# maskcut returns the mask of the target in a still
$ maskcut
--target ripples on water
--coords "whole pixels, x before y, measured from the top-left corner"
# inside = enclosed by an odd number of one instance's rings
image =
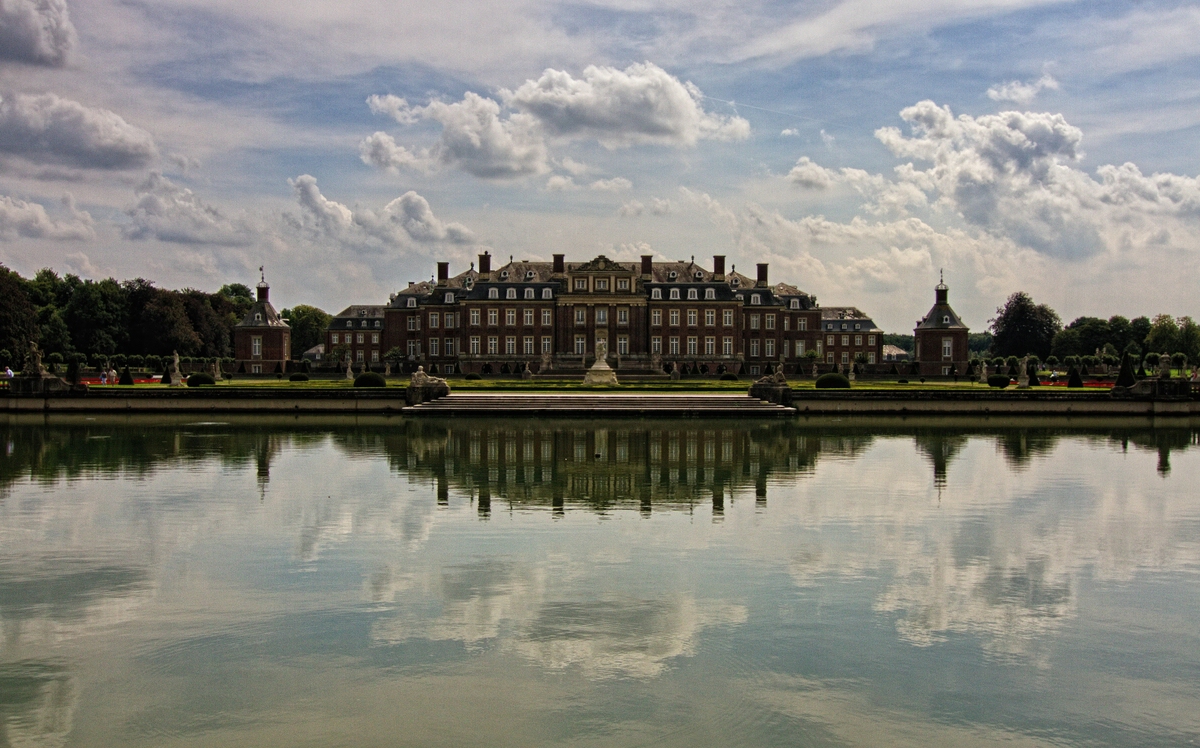
[[[792,424],[353,420],[38,419],[6,421],[0,465],[0,745],[679,745],[1187,745],[1200,739],[1200,466],[1197,430],[1138,422],[1000,422],[950,427],[917,421],[817,421]]]

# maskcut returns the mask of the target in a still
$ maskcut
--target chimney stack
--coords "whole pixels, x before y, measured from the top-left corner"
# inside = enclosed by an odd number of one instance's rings
[[[437,262],[437,285],[444,286],[447,284],[449,275],[449,262]]]
[[[756,286],[762,288],[768,287],[768,263],[757,263],[757,281]]]
[[[554,275],[561,275],[565,274],[565,258],[564,254],[553,254],[553,264],[552,271]]]
[[[721,255],[713,255],[714,280],[719,281],[725,281],[725,256]]]
[[[491,270],[490,262],[491,258],[490,253],[486,252],[478,256],[478,273],[481,275],[486,275],[490,274]]]
[[[645,280],[650,280],[652,277],[652,269],[653,255],[641,255],[641,274]]]

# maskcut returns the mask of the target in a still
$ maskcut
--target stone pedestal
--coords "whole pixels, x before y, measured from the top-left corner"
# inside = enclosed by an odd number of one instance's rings
[[[597,359],[591,368],[586,372],[583,383],[585,386],[604,385],[614,386],[618,385],[617,377],[615,372],[602,357],[597,357]]]
[[[53,394],[62,394],[73,391],[86,392],[88,386],[83,384],[73,385],[58,377],[44,373],[40,375],[18,375],[9,380],[10,392],[17,395],[28,395],[41,396]]]

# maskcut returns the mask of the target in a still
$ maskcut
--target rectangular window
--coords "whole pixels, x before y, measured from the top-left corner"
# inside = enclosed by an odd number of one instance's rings
[[[407,329],[410,331],[414,331],[419,329],[419,317],[415,315],[410,315],[407,320]]]
[[[769,358],[773,358],[775,355],[775,339],[767,339],[764,343],[764,353],[765,357]]]
[[[775,330],[776,315],[774,314],[766,314],[765,317],[765,330]]]
[[[575,355],[582,355],[586,354],[586,336],[582,335],[575,335]]]
[[[534,338],[533,336],[525,336],[523,342],[523,347],[525,355],[531,355],[535,353]]]
[[[688,309],[687,314],[688,326],[695,327],[698,323],[698,311],[693,309]]]
[[[380,360],[379,353],[378,349],[373,349],[371,352],[371,361],[376,363]]]
[[[331,344],[336,346],[339,342],[339,337],[338,333],[331,333]]]
[[[456,314],[447,312],[443,314],[444,320],[444,327],[448,329],[454,328],[456,323]],[[375,325],[378,327],[378,323]]]
[[[505,353],[508,355],[516,355],[516,336],[507,336],[505,340]]]
[[[749,315],[749,329],[754,330],[760,329],[760,315],[756,314]]]
[[[822,343],[819,339],[816,342],[816,351],[818,355],[819,356],[822,352]]]
[[[826,359],[828,364],[833,364],[834,362],[834,353],[830,352],[826,354]]]
[[[734,318],[733,310],[723,310],[723,325],[728,327],[733,326],[733,322]]]
[[[848,346],[849,344],[849,336],[847,335],[842,335],[841,338],[841,345],[844,346]]]
[[[365,336],[364,333],[359,332],[361,333],[357,333],[356,338],[356,342],[359,344],[363,344]]]
[[[622,291],[629,291],[629,279],[625,278],[617,279],[617,290]]]
[[[574,286],[576,291],[587,291],[587,287],[588,287],[586,278],[577,278],[574,282]]]
[[[785,332],[790,330],[790,318],[786,314],[783,318],[783,329]]]
[[[710,310],[705,310],[705,326],[715,326],[715,310],[708,309]]]
[[[861,346],[862,344],[862,336],[860,335],[856,335],[854,336],[855,342],[854,341],[855,346]]]
[[[873,351],[867,353],[868,363],[871,364],[876,364],[876,355]]]
[[[833,335],[829,335],[826,342],[828,346],[832,346],[835,345],[835,338]]]
[[[705,347],[704,354],[710,356],[715,355],[715,336],[706,336],[705,339]]]
[[[496,355],[498,352],[498,336],[488,336],[487,351],[489,355]]]
[[[439,313],[435,312],[429,312],[429,328],[439,328],[440,317]]]
[[[662,322],[662,312],[658,309],[654,309],[651,313],[651,326],[661,326]]]
[[[506,313],[505,317],[506,321],[506,326],[516,326],[516,309],[505,309]]]
[[[371,338],[371,343],[374,344],[378,344],[379,342],[379,337],[380,339],[379,333],[372,333]]]
[[[759,344],[759,340],[753,338],[750,342],[750,357],[758,357],[760,345]]]
[[[595,311],[595,320],[597,325],[607,325],[608,321],[608,309],[604,307],[598,307]]]
[[[608,291],[608,279],[595,279],[595,291]]]
[[[552,352],[552,338],[548,336],[543,336],[541,339],[541,351],[543,354]]]
[[[617,340],[617,353],[620,355],[627,355],[629,351],[629,340],[627,335],[620,335]]]
[[[790,345],[790,341],[785,339],[781,343],[781,357],[786,359],[789,355]]]
[[[575,307],[575,325],[578,326],[586,325],[586,309],[583,307]]]
[[[488,326],[498,326],[498,310],[494,309],[488,309]]]
[[[629,308],[617,308],[617,323],[621,326],[626,326],[629,322]]]
[[[796,342],[796,358],[802,357],[805,353],[805,341],[801,340]]]
[[[689,356],[694,356],[698,354],[698,342],[696,336],[688,336],[687,341],[687,352]]]
[[[733,355],[733,338],[728,336],[723,337],[722,346],[722,355],[729,356]]]
[[[475,326],[479,326],[480,322],[480,309],[470,309],[470,325]]]
[[[676,309],[669,310],[669,318],[670,326],[677,327],[680,323],[680,311]]]
[[[471,355],[480,355],[480,336],[471,336],[469,342],[469,351]]]
[[[356,351],[356,359],[359,363],[364,361],[364,352],[361,348]]]
[[[428,348],[430,356],[439,356],[439,338],[430,338],[428,342]]]
[[[542,326],[552,326],[552,310],[548,309],[543,309],[541,316],[541,322]]]
[[[841,355],[841,363],[844,365],[849,363],[849,353],[844,351]]]
[[[253,357],[261,357],[262,353],[262,336],[253,336],[251,339],[251,352]]]
[[[419,355],[419,343],[411,340],[407,342],[407,349],[409,357],[414,357]]]
[[[535,317],[533,309],[525,309],[523,315],[524,325],[529,326],[533,326]]]
[[[669,339],[669,355],[678,355],[680,350],[680,342],[678,336],[670,336]]]
[[[262,368],[261,364],[252,364],[251,369],[251,374],[262,374]]]
[[[807,318],[798,318],[798,330],[803,331],[807,331]]]
[[[662,354],[662,341],[661,337],[657,336],[653,336],[651,339],[651,353],[658,354]]]
[[[952,358],[952,338],[947,337],[942,339],[942,357],[947,359]]]
[[[874,335],[870,335],[869,337],[868,335],[868,345],[870,346],[874,346],[875,344],[875,337]]]

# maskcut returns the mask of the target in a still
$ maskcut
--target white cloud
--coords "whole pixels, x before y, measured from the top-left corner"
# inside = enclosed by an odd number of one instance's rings
[[[367,209],[352,210],[343,204],[328,199],[320,192],[315,177],[305,174],[288,181],[294,190],[303,212],[305,226],[321,236],[355,243],[371,237],[387,246],[436,243],[467,244],[476,241],[472,232],[461,224],[443,222],[435,216],[426,199],[414,191],[410,191],[393,200],[377,212]]]
[[[1038,80],[1027,83],[1019,81],[1012,81],[990,87],[987,92],[988,97],[995,101],[1010,101],[1022,106],[1028,106],[1043,89],[1057,90],[1059,86],[1058,82],[1047,72]]]
[[[553,192],[561,192],[579,190],[580,186],[576,184],[571,177],[560,175],[553,175],[547,180],[546,189]]]
[[[586,164],[574,160],[569,157],[563,157],[559,163],[561,167],[572,175],[579,176],[590,171],[590,167]]]
[[[157,148],[149,133],[128,123],[114,112],[100,108],[88,107],[78,102],[47,93],[39,95],[15,94],[0,99],[0,151],[34,162],[100,169],[127,169],[144,167],[157,157]]]
[[[87,240],[95,238],[92,218],[88,213],[77,210],[70,195],[64,197],[63,204],[71,216],[70,220],[62,221],[54,221],[41,204],[0,195],[0,239],[11,240],[19,237],[62,240]]]
[[[127,238],[135,240],[155,239],[165,242],[184,244],[207,244],[225,246],[245,246],[252,242],[257,232],[246,215],[230,216],[218,208],[203,201],[189,189],[177,185],[155,170],[136,190],[137,203],[126,212],[132,220],[123,230]]]
[[[634,217],[642,215],[645,210],[645,205],[641,202],[637,200],[629,200],[618,207],[617,214],[626,217]]]
[[[799,130],[792,128],[788,128],[782,130],[780,134],[783,137],[795,137],[799,136]]]
[[[651,197],[650,208],[652,214],[662,216],[671,213],[673,205],[669,199],[663,199],[655,197]]]
[[[683,82],[652,63],[632,64],[624,70],[594,65],[586,67],[579,79],[566,72],[547,68],[538,80],[528,80],[513,92],[503,91],[502,98],[512,107],[535,116],[550,135],[572,139],[593,138],[609,149],[645,143],[691,146],[701,139],[740,140],[747,138],[751,129],[745,119],[708,113],[701,107],[702,93],[692,84]]]
[[[382,131],[378,131],[363,140],[360,144],[359,151],[361,160],[366,164],[395,173],[402,168],[411,168],[421,170],[427,170],[431,164],[428,154],[420,156],[414,154],[406,148],[398,145],[390,135]]]
[[[59,67],[67,64],[78,41],[76,31],[70,19],[65,0],[0,0],[0,58],[48,66]]]
[[[305,174],[289,180],[289,185],[293,188],[298,202],[306,215],[317,227],[326,232],[334,232],[350,228],[354,222],[353,212],[346,206],[327,199],[320,192],[315,177]]]
[[[608,179],[603,179],[592,182],[589,186],[590,190],[612,192],[614,193],[627,191],[632,188],[632,183],[627,179],[619,177]]]
[[[802,156],[786,176],[788,180],[803,188],[815,190],[825,190],[832,186],[836,178],[833,172],[811,161],[810,157]]]

